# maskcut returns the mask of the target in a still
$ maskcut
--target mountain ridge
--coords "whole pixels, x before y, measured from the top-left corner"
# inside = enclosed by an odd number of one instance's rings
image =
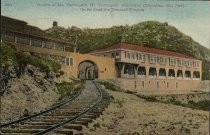
[[[86,52],[94,50],[99,48],[103,48],[111,45],[116,43],[123,42],[138,45],[143,45],[147,47],[152,47],[160,49],[166,49],[164,50],[174,51],[190,55],[195,57],[199,59],[205,59],[210,60],[210,50],[192,39],[191,37],[183,33],[173,26],[169,26],[167,22],[161,23],[157,21],[146,21],[142,22],[129,26],[130,25],[118,26],[113,26],[110,28],[99,28],[93,29],[87,28],[81,29],[74,26],[70,27],[66,29],[62,27],[53,27],[45,31],[53,37],[58,37],[78,44],[78,48],[81,53]]]

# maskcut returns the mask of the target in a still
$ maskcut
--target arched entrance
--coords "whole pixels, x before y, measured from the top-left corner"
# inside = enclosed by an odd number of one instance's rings
[[[78,69],[78,78],[81,79],[94,79],[98,78],[98,69],[97,65],[93,62],[88,60],[84,61],[83,61],[79,64]]]

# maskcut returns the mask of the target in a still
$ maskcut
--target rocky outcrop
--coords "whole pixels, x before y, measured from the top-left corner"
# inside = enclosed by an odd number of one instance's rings
[[[19,79],[15,76],[9,80],[9,82],[10,86],[5,90],[2,96],[1,103],[1,114],[2,122],[8,122],[12,120],[18,119],[18,118],[23,116],[24,110],[28,110],[29,114],[36,113],[34,112],[39,112],[50,106],[56,102],[58,100],[59,96],[57,89],[55,85],[55,79],[53,75],[49,78],[45,78],[45,73],[40,71],[40,69],[30,65],[29,65],[25,68],[25,72]]]

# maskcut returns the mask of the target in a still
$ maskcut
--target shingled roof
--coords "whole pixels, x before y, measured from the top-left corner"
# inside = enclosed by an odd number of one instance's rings
[[[10,30],[9,31],[19,32],[27,34],[29,34],[37,36],[43,36],[47,34],[42,30],[37,27],[32,26],[27,24],[27,22],[20,20],[4,16],[1,16],[1,18],[2,30],[6,31]]]
[[[181,53],[170,51],[159,49],[146,47],[138,45],[136,45],[125,43],[119,43],[117,44],[116,44],[106,48],[100,49],[90,52],[90,54],[98,53],[106,51],[117,50],[129,50],[142,52],[154,54],[168,56],[177,57],[189,59],[194,59],[198,60],[197,59],[191,56],[186,55]]]
[[[19,34],[28,35],[35,37],[42,38],[49,40],[51,40],[67,44],[70,46],[75,46],[71,43],[69,43],[69,42],[59,38],[54,38],[49,35],[43,30],[42,30],[39,28],[34,26],[28,25],[28,23],[24,21],[8,17],[4,16],[1,16],[2,31],[5,31]]]

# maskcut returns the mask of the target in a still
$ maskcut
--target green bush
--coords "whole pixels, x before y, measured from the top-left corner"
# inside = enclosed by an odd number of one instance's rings
[[[210,100],[203,100],[198,102],[190,101],[189,100],[188,104],[186,104],[186,106],[191,108],[203,110],[208,111],[210,111],[210,105],[209,107],[210,103]]]
[[[136,96],[140,98],[142,98],[146,100],[146,101],[153,102],[158,102],[159,101],[155,96],[151,96],[141,95],[137,94]]]
[[[84,85],[80,82],[76,82],[74,81],[72,82],[64,82],[57,84],[56,85],[57,88],[59,93],[61,95],[61,99],[62,98],[68,97],[72,95],[76,92],[80,90],[84,89]]]
[[[92,126],[96,129],[97,128],[101,128],[100,124],[98,122],[96,123]]]
[[[41,69],[49,73],[50,71],[57,72],[58,72],[61,67],[61,65],[53,60],[48,58],[42,58],[38,56],[32,55],[28,54],[30,55],[23,56],[24,59],[27,64],[30,64],[40,68]]]
[[[119,106],[116,107],[120,108],[124,106],[122,105],[126,102],[123,100],[116,100],[113,102]]]
[[[100,82],[101,84],[105,86],[105,88],[110,90],[117,91],[121,91],[119,87],[111,83],[107,82]]]
[[[19,72],[23,71],[25,67],[28,64],[30,64],[36,67],[38,67],[42,70],[46,72],[47,74],[51,71],[53,72],[57,72],[60,70],[61,66],[61,65],[52,59],[48,58],[44,58],[37,56],[33,54],[21,52],[22,51],[17,51],[14,45],[6,42],[3,42],[2,45],[1,55],[2,61],[2,68],[5,70],[7,70],[9,67],[13,65],[19,67]]]
[[[1,51],[0,53],[1,61],[1,65],[3,69],[4,70],[8,70],[9,67],[13,65],[16,60],[16,56],[15,55],[16,49],[14,45],[7,43],[3,42],[2,45]]]

